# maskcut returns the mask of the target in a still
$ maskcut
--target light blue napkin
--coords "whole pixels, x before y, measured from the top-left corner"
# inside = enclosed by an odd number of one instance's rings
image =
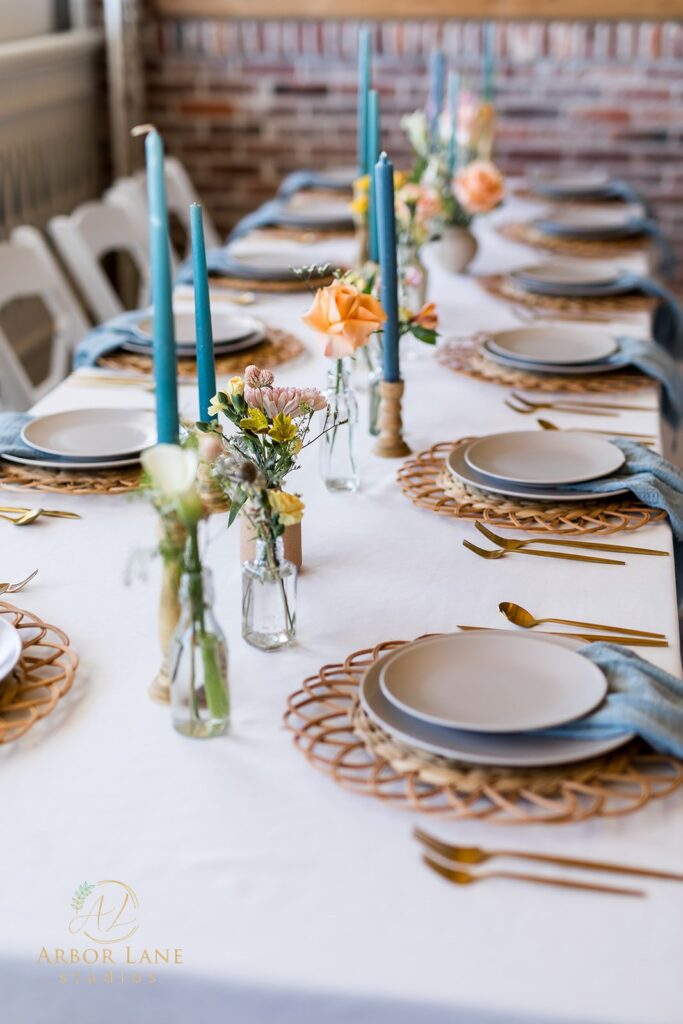
[[[620,179],[615,179],[610,182],[605,191],[605,195],[611,197],[620,199],[628,203],[639,204],[645,211],[648,220],[653,218],[653,212],[651,204],[630,184]]]
[[[575,739],[592,739],[607,738],[626,732],[635,732],[658,752],[683,758],[683,681],[643,659],[626,647],[597,641],[581,649],[580,653],[599,667],[605,673],[609,688],[607,697],[598,709],[585,717],[556,728],[539,731],[543,735]]]
[[[654,316],[653,329],[653,335],[656,341],[666,349],[675,358],[683,358],[683,310],[674,295],[659,282],[648,277],[629,272],[618,279],[623,283],[644,294],[659,299],[659,304]]]
[[[284,199],[276,198],[265,203],[256,210],[242,218],[233,229],[228,238],[228,244],[260,228],[278,225],[284,205]]]
[[[677,429],[683,421],[683,376],[680,369],[664,347],[646,340],[622,336],[617,339],[620,346],[620,356],[625,356],[631,365],[661,384],[662,388],[662,412],[673,428]]]
[[[666,510],[674,534],[678,540],[683,540],[683,472],[657,453],[633,441],[622,438],[615,438],[610,441],[624,452],[627,460],[618,475],[600,478],[583,483],[569,485],[568,489],[579,493],[583,491],[598,492],[608,495],[613,491],[626,487],[646,506]]]
[[[651,238],[659,254],[659,258],[658,271],[666,277],[671,278],[676,265],[676,257],[670,242],[662,230],[658,222],[650,217],[646,217],[638,220],[638,227],[643,233]]]
[[[79,343],[74,353],[73,362],[74,369],[89,366],[94,366],[99,358],[119,348],[123,342],[132,340],[141,343],[143,339],[131,329],[138,321],[150,313],[146,310],[132,310],[119,315],[89,331]]]
[[[278,190],[278,197],[283,198],[289,198],[298,192],[310,189],[337,191],[347,190],[350,192],[352,188],[352,181],[348,175],[345,179],[342,175],[337,176],[332,172],[322,172],[310,170],[299,170],[291,173],[284,178]]]

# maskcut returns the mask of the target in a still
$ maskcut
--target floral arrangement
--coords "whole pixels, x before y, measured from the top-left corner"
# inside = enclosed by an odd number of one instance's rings
[[[468,226],[476,215],[490,212],[502,203],[505,191],[503,175],[490,160],[474,160],[457,173],[449,184],[444,196],[445,223],[463,226]]]
[[[353,199],[350,204],[350,208],[359,223],[364,223],[367,216],[369,205],[370,175],[367,174],[355,179],[353,186]],[[397,190],[401,188],[407,179],[408,175],[405,171],[396,170],[394,173],[394,189]]]
[[[395,193],[395,202],[396,218],[399,242],[409,243],[419,247],[437,235],[445,212],[443,198],[438,187],[424,181],[418,182],[412,181],[407,183]]]
[[[439,320],[435,302],[424,303],[420,310],[414,311],[406,306],[399,306],[399,337],[411,335],[428,344],[435,344],[438,338],[438,328]],[[380,279],[374,264],[368,264],[361,269],[344,273],[340,279],[355,286],[363,293],[377,296],[380,288]]]

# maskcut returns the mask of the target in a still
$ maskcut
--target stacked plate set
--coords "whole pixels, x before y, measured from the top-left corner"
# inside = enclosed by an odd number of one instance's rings
[[[262,322],[251,315],[212,311],[212,326],[215,355],[222,355],[243,351],[261,343],[266,337],[266,331]],[[196,329],[194,312],[174,312],[174,325],[177,353],[180,358],[196,358]],[[152,356],[153,332],[152,314],[147,314],[136,321],[131,328],[131,338],[122,343],[120,347],[125,351]]]
[[[362,708],[373,723],[398,742],[413,749],[463,763],[497,767],[539,767],[572,763],[607,753],[634,738],[631,732],[598,739],[580,739],[544,734],[540,731],[554,729],[590,714],[606,699],[609,684],[600,668],[577,652],[585,644],[564,638],[491,630],[433,637],[405,645],[376,661],[361,682],[359,697]]]
[[[598,488],[592,490],[590,484],[618,473],[624,467],[625,457],[621,449],[609,440],[586,433],[553,431],[511,431],[462,441],[453,448],[446,461],[447,469],[456,479],[475,490],[527,500],[554,502],[586,501],[606,497]],[[628,492],[628,487],[610,489],[610,497]],[[571,485],[584,484],[580,491]]]
[[[139,464],[141,452],[156,443],[157,434],[155,413],[150,410],[119,408],[87,408],[37,416],[22,428],[19,444],[12,452],[2,452],[1,457],[9,462],[41,468],[89,471],[105,469],[114,469]]]

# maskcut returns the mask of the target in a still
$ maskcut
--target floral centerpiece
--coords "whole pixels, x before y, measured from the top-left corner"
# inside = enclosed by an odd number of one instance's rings
[[[370,200],[370,175],[366,174],[354,180],[353,189],[353,198],[350,205],[356,227],[358,242],[357,266],[362,266],[368,262],[368,219]],[[394,174],[394,190],[401,188],[407,179],[407,172],[398,170]]]
[[[229,526],[240,515],[249,525],[256,539],[256,559],[245,564],[243,574],[243,635],[248,642],[263,649],[273,650],[292,642],[295,634],[295,610],[296,568],[284,556],[283,534],[286,528],[299,524],[305,508],[300,496],[283,490],[286,477],[297,468],[299,453],[318,438],[309,436],[315,414],[326,409],[326,400],[318,389],[277,386],[272,371],[250,365],[242,377],[233,377],[225,388],[214,396],[208,413],[226,419],[235,429],[227,435],[218,421],[196,424],[201,435],[200,452],[211,467],[211,478],[230,501]]]
[[[312,306],[301,320],[325,339],[323,353],[333,361],[333,367],[328,371],[327,410],[321,449],[321,472],[327,488],[332,491],[356,491],[359,484],[356,454],[356,435],[358,416],[358,408],[350,377],[350,357],[367,346],[371,336],[381,329],[386,317],[380,301],[368,289],[360,287],[349,278],[340,277],[330,285],[316,290]]]
[[[197,480],[198,456],[195,449],[168,444],[161,444],[142,453],[143,489],[150,497],[159,515],[162,528],[160,551],[173,586],[166,591],[176,593],[179,580],[182,592],[180,615],[170,643],[168,656],[172,713],[175,729],[187,735],[203,737],[220,734],[228,728],[230,711],[227,675],[227,649],[224,636],[213,615],[210,571],[203,566],[200,552],[199,529],[204,513]]]
[[[398,266],[400,286],[399,299],[402,305],[416,310],[423,306],[426,298],[428,278],[427,271],[420,257],[421,246],[439,235],[444,212],[443,196],[437,185],[424,181],[409,181],[395,193],[395,204],[398,250]]]

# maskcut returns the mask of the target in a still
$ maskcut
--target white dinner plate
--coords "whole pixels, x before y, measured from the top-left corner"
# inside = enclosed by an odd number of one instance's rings
[[[298,268],[312,262],[316,266],[337,265],[334,260],[321,259],[317,254],[311,262],[310,254],[300,247],[291,249],[279,248],[266,251],[230,251],[231,259],[236,263],[244,265],[245,269],[250,269],[263,273],[292,274],[293,268]]]
[[[18,630],[4,617],[0,615],[0,683],[10,674],[18,662],[21,655],[22,645]]]
[[[612,372],[624,369],[630,365],[629,359],[620,349],[605,359],[583,364],[570,364],[535,361],[532,366],[528,360],[513,356],[498,350],[489,339],[485,339],[481,345],[487,357],[498,364],[531,373],[540,374],[549,374],[557,376],[578,376],[588,374],[599,374]]]
[[[254,317],[247,315],[234,315],[213,311],[211,317],[214,345],[231,343],[243,340],[262,329],[262,323]],[[194,350],[196,346],[196,330],[195,315],[193,311],[174,312],[174,329],[177,348],[185,347]],[[153,324],[152,315],[141,318],[134,326],[134,330],[149,346],[153,343]]]
[[[598,491],[586,491],[577,492],[561,486],[542,488],[504,482],[475,470],[468,465],[465,459],[465,452],[470,442],[464,439],[453,448],[446,461],[446,465],[449,472],[464,483],[478,490],[518,498],[557,502],[571,502],[605,498],[605,494]],[[624,487],[610,491],[610,497],[628,493],[628,488]]]
[[[432,725],[404,713],[387,700],[380,687],[380,673],[390,654],[375,663],[366,673],[360,684],[359,695],[361,705],[371,720],[395,738],[415,748],[464,763],[509,767],[538,767],[572,763],[599,756],[627,743],[635,736],[632,732],[607,739],[581,740],[542,736],[535,734],[493,734],[469,732]],[[533,641],[573,650],[578,650],[584,643],[552,637],[533,635]],[[485,635],[492,636],[492,630]]]
[[[558,260],[547,261],[513,272],[510,276],[518,282],[527,282],[545,285],[595,286],[611,284],[618,280],[622,272],[616,264],[607,262],[593,264],[586,261]]]
[[[549,364],[583,364],[606,358],[619,349],[619,344],[616,338],[606,330],[575,325],[545,327],[525,327],[496,332],[491,335],[491,343],[489,347],[503,354],[525,360],[531,364],[538,362]]]
[[[582,717],[597,707],[607,694],[607,680],[600,668],[576,652],[540,644],[527,634],[510,631],[491,633],[482,631],[453,634],[428,639],[418,644],[402,646],[387,658],[380,673],[380,686],[386,698],[402,711],[431,724],[468,731],[494,733],[521,732],[555,727]]]
[[[532,178],[532,188],[540,194],[553,197],[561,198],[565,196],[577,196],[603,193],[609,189],[610,179],[606,173],[598,171],[594,172],[578,172],[550,177],[538,176]]]
[[[36,457],[27,457],[1,453],[0,458],[15,463],[42,468],[78,470],[89,471],[93,469],[112,469],[139,464],[140,460],[139,455],[129,457],[100,460],[83,459],[71,461],[67,459],[56,460],[48,457],[41,458],[38,452]]]
[[[552,487],[595,480],[615,473],[623,466],[625,459],[623,452],[608,439],[589,434],[558,431],[513,431],[493,434],[472,441],[465,450],[465,460],[470,467],[497,480],[519,484]]]
[[[244,351],[261,343],[266,336],[266,330],[262,329],[238,341],[227,343],[214,343],[213,351],[216,356]],[[149,342],[131,340],[122,342],[121,349],[137,354],[152,356],[152,348]],[[190,346],[177,346],[177,353],[179,358],[196,358],[196,345]]]
[[[43,453],[66,458],[104,460],[137,454],[156,443],[156,418],[153,411],[119,408],[79,409],[39,416],[25,425],[21,433],[22,440],[32,448]]]

